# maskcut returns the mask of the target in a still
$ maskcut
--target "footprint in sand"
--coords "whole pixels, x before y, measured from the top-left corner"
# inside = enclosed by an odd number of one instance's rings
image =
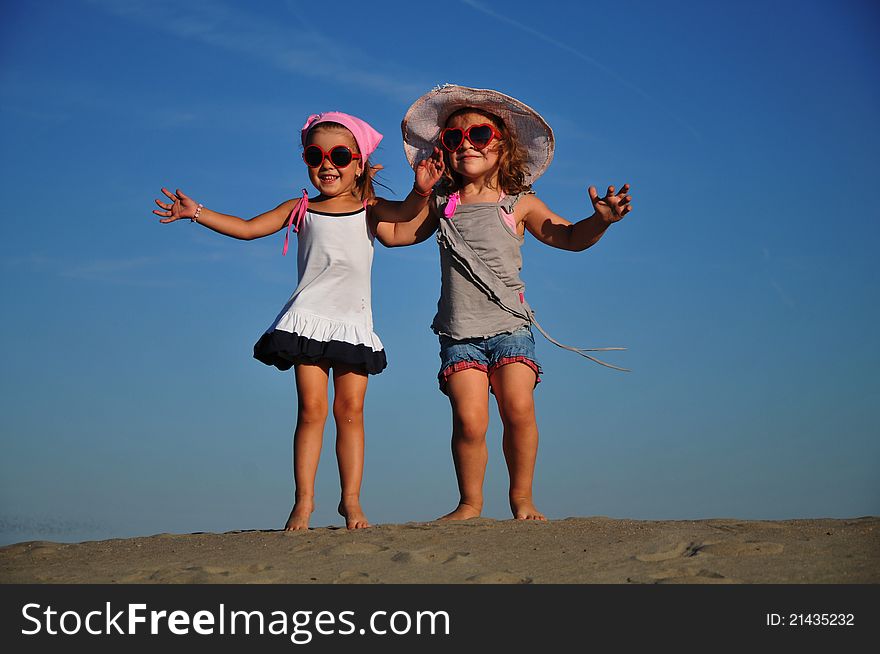
[[[323,554],[330,556],[362,555],[373,554],[388,550],[389,548],[369,543],[348,542],[324,550]]]
[[[490,572],[482,573],[466,578],[466,582],[477,584],[527,584],[532,583],[532,579],[528,577],[524,577],[505,571]]]
[[[231,569],[214,566],[190,566],[183,568],[174,567],[159,569],[152,573],[146,578],[150,581],[160,583],[224,583],[231,573]],[[133,575],[130,577],[135,577],[138,575]]]
[[[672,549],[654,553],[637,554],[635,558],[640,561],[647,562],[654,562],[665,561],[680,558],[694,557],[706,547],[701,542],[683,541],[674,546]]]
[[[404,564],[443,564],[459,562],[464,560],[470,554],[466,552],[453,552],[441,550],[427,549],[422,550],[405,551],[399,551],[390,558],[393,562]]]
[[[778,543],[758,541],[749,541],[745,542],[733,541],[713,542],[707,543],[693,542],[680,542],[671,549],[659,552],[639,554],[634,557],[638,560],[645,562],[656,562],[667,561],[679,558],[689,558],[705,554],[710,554],[715,556],[770,555],[780,554],[784,550],[784,546]]]
[[[453,564],[464,563],[470,561],[470,552],[456,552],[441,562],[444,564]]]
[[[756,542],[758,541],[746,542],[729,541],[717,543],[709,544],[702,547],[700,551],[717,556],[738,556],[747,555],[751,556],[774,555],[782,553],[785,547],[782,544],[770,542]]]
[[[626,578],[627,583],[644,584],[738,584],[743,582],[736,579],[725,576],[715,571],[703,568],[693,568],[673,569],[667,568],[656,571],[644,577],[630,577]]]
[[[213,583],[238,583],[241,579],[250,582],[271,583],[275,576],[272,565],[258,563],[245,566],[222,567],[218,566],[205,566],[169,567],[150,572],[141,572],[130,575],[120,580],[124,583],[136,583],[141,582],[202,584]]]
[[[245,571],[250,574],[255,574],[267,571],[272,570],[273,566],[265,564],[257,563],[246,567]]]
[[[347,570],[342,572],[338,575],[337,579],[332,582],[334,584],[378,584],[383,583],[378,579],[365,572]]]
[[[732,578],[728,578],[716,572],[704,569],[694,571],[678,571],[668,576],[662,576],[650,575],[656,579],[656,584],[738,584],[742,582]]]

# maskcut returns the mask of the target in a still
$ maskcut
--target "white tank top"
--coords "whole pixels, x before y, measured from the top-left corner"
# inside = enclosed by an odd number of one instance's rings
[[[308,208],[299,225],[297,254],[298,284],[291,297],[269,330],[276,329],[294,332],[320,341],[339,340],[351,343],[368,345],[375,351],[384,348],[373,330],[371,302],[371,268],[374,250],[374,238],[368,226],[366,208],[344,214],[327,214]]]

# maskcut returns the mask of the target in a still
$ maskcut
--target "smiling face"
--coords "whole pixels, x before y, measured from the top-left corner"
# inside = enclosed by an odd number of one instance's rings
[[[484,149],[478,149],[465,137],[461,146],[455,151],[446,153],[450,167],[465,180],[473,181],[478,179],[497,175],[499,166],[502,141],[495,137]],[[453,114],[447,121],[445,127],[459,128],[466,131],[470,126],[495,122],[488,116],[473,111]]]
[[[344,167],[336,167],[329,158],[325,156],[320,166],[316,168],[308,167],[310,181],[322,195],[329,198],[355,194],[357,180],[362,170],[362,161],[358,159],[353,159],[350,164]],[[348,147],[354,153],[359,153],[355,139],[349,130],[341,126],[319,124],[309,132],[304,146],[315,145],[328,153],[335,147],[341,145]]]

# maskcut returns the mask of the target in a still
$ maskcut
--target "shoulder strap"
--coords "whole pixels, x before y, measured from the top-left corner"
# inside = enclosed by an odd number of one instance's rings
[[[452,220],[442,220],[437,233],[438,242],[449,251],[453,258],[460,264],[474,284],[484,292],[488,298],[501,308],[520,318],[527,320],[536,327],[547,340],[561,348],[574,352],[603,366],[622,371],[628,372],[628,369],[612,365],[591,356],[586,352],[615,351],[626,350],[622,347],[578,348],[562,344],[550,336],[537,321],[533,310],[524,298],[524,289],[514,289],[509,287],[482,259],[463,238]]]
[[[298,204],[292,211],[289,217],[282,254],[285,256],[289,245],[289,237],[291,228],[293,228],[294,233],[298,233],[300,223],[307,210],[308,202],[308,194],[306,189],[303,189],[301,198]]]
[[[509,214],[513,212],[516,205],[521,199],[523,197],[527,195],[533,195],[535,191],[529,190],[522,192],[512,196],[508,196],[504,194],[499,199],[499,203],[504,211]]]

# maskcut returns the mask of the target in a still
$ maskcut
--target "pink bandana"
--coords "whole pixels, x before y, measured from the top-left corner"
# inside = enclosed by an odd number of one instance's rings
[[[340,112],[326,112],[309,116],[301,131],[301,139],[304,146],[309,130],[319,123],[330,122],[341,124],[352,133],[364,160],[368,158],[376,149],[383,136],[363,120],[351,115]]]

